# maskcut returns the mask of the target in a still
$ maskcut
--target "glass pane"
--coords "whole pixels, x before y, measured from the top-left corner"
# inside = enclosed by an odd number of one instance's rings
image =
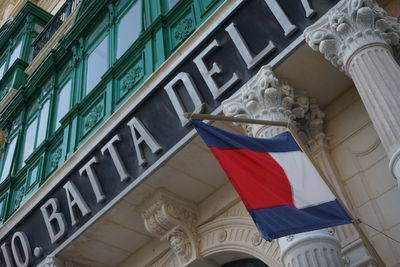
[[[60,121],[65,115],[69,110],[70,105],[71,89],[71,81],[68,81],[66,85],[62,88],[58,95],[57,104],[57,110],[56,125],[56,129],[57,129],[61,126]]]
[[[124,16],[121,20],[118,26],[118,35],[117,58],[124,54],[124,53],[134,42],[138,37],[141,31],[141,20],[142,22],[141,14],[142,16],[141,7],[141,1],[137,1],[131,8]]]
[[[108,68],[108,37],[106,37],[91,53],[88,58],[87,74],[86,95],[98,84],[101,79],[101,76],[105,73]]]
[[[0,182],[4,181],[10,173],[12,162],[13,157],[15,150],[17,141],[17,137],[14,137],[12,141],[11,141],[7,150],[5,160],[4,158],[4,163],[2,173],[0,180]]]
[[[37,146],[41,144],[42,143],[46,136],[47,124],[48,122],[49,106],[50,101],[48,99],[43,106],[41,111],[40,114],[40,118],[38,134],[37,142]]]
[[[0,67],[0,79],[3,77],[5,68],[5,62],[3,62]]]
[[[11,55],[10,60],[9,67],[14,63],[16,59],[20,57],[22,45],[22,44],[21,40],[14,49]]]
[[[180,0],[168,0],[169,8],[171,8]]]
[[[38,119],[36,117],[29,125],[26,132],[24,148],[23,161],[24,162],[29,156],[33,151],[35,147],[36,132],[37,128],[37,123]]]

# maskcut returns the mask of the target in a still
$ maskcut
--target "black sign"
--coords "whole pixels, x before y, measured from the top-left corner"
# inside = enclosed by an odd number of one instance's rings
[[[306,27],[312,24],[338,2],[337,0],[309,0],[310,6],[305,1],[297,0],[276,1],[272,0],[245,1],[234,11],[207,37],[160,83],[112,130],[98,144],[81,162],[77,162],[74,168],[4,237],[0,243],[1,251],[0,266],[35,266],[60,246],[64,247],[69,242],[68,238],[78,231],[88,227],[96,216],[111,207],[110,203],[127,193],[127,188],[133,188],[138,178],[143,176],[153,165],[162,163],[169,150],[177,148],[177,144],[189,134],[191,127],[183,117],[182,112],[195,112],[210,113],[220,106],[221,101],[229,97],[258,72],[261,66],[267,64],[298,38]]]

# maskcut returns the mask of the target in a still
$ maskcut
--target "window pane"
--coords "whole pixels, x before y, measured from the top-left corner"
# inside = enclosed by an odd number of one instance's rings
[[[168,0],[169,8],[171,8],[180,0]]]
[[[5,68],[5,63],[7,62],[3,62],[0,66],[0,79],[3,77]]]
[[[24,149],[23,160],[24,161],[26,160],[33,151],[35,147],[36,132],[37,128],[37,123],[38,119],[36,117],[29,125],[26,132]]]
[[[49,105],[50,101],[48,99],[43,106],[41,111],[40,114],[40,120],[39,125],[37,142],[37,146],[41,144],[42,143],[46,136],[47,125],[48,119],[49,109]]]
[[[71,89],[71,81],[68,81],[66,85],[62,88],[58,95],[57,104],[57,110],[56,125],[56,129],[57,129],[61,126],[60,121],[65,115],[69,110],[70,105]]]
[[[14,63],[16,59],[20,57],[22,45],[22,44],[21,40],[14,49],[11,55],[10,60],[9,67]]]
[[[124,53],[134,42],[138,37],[141,31],[141,26],[142,28],[141,21],[142,21],[141,2],[142,1],[138,0],[124,16],[121,20],[118,26],[118,37],[117,58],[124,54]]]
[[[0,180],[0,182],[1,182],[7,178],[7,177],[10,173],[12,162],[13,157],[15,150],[17,141],[17,137],[14,137],[12,141],[11,141],[7,150],[5,160],[4,158],[4,163],[2,173]]]
[[[108,37],[106,37],[92,52],[89,56],[88,59],[87,75],[86,94],[87,94],[98,84],[101,79],[101,76],[105,73],[108,68]]]

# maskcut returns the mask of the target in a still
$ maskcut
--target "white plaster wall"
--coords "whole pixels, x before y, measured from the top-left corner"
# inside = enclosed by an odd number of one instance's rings
[[[400,191],[388,170],[389,161],[370,121],[367,113],[354,87],[343,94],[325,108],[326,116],[326,131],[331,140],[331,152],[349,196],[356,215],[364,221],[400,241]],[[371,241],[382,257],[387,266],[400,266],[400,245],[368,227],[362,226]]]

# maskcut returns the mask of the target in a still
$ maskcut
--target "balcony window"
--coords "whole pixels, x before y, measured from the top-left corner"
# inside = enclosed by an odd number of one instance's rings
[[[108,37],[105,37],[89,55],[87,61],[87,70],[86,91],[86,95],[101,81],[101,76],[107,71],[108,67]]]
[[[25,140],[24,144],[23,157],[23,163],[27,159],[38,146],[45,140],[47,129],[50,101],[49,99],[45,100],[39,107],[33,107],[34,110],[30,113],[34,113],[26,129]]]
[[[179,0],[168,0],[168,5],[170,9],[177,4]]]
[[[16,60],[18,58],[21,56],[22,45],[22,41],[19,41],[14,48],[11,54],[11,55],[9,63],[9,67],[13,66],[12,65]]]
[[[0,62],[0,79],[3,77],[5,69],[6,63],[5,59],[1,64]]]
[[[132,6],[129,9],[122,17],[120,21],[117,26],[118,37],[117,40],[117,58],[124,54],[124,53],[134,42],[139,36],[142,28],[142,14],[141,1],[136,1],[136,3]]]
[[[71,95],[71,80],[69,80],[62,88],[58,93],[56,101],[57,110],[56,113],[57,114],[56,119],[56,129],[58,129],[61,125],[60,121],[70,109]]]
[[[16,134],[11,140],[6,147],[6,150],[3,158],[3,162],[2,171],[0,179],[0,183],[4,181],[10,174],[14,156],[15,151],[18,138]]]

